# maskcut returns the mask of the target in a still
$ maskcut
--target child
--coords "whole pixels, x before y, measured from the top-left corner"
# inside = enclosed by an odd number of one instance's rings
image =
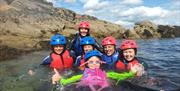
[[[142,67],[146,66],[145,65],[145,63],[141,62],[136,58],[137,50],[137,45],[135,41],[133,40],[124,40],[120,46],[120,48],[122,51],[123,52],[119,55],[122,55],[119,57],[121,57],[119,61],[117,61],[116,65],[116,69],[119,71],[127,71],[131,70],[131,64],[132,66],[136,64],[143,65]],[[144,70],[143,69],[145,68],[141,69],[137,75],[140,76],[144,73]]]
[[[88,36],[83,38],[82,38],[80,42],[81,47],[82,45],[83,54],[82,55],[77,57],[76,60],[75,64],[73,64],[81,70],[84,70],[85,67],[83,66],[80,67],[80,65],[84,63],[84,56],[86,52],[87,54],[87,52],[95,49],[94,45],[95,47],[95,39],[92,37]]]
[[[63,79],[58,72],[57,73],[55,68],[54,71],[55,69],[56,74],[53,75],[52,78],[53,83],[55,83],[55,81],[59,81],[60,79],[60,84],[62,85],[66,85],[70,83],[75,82],[79,80],[80,80],[77,85],[76,87],[81,89],[83,87],[88,87],[92,90],[90,91],[100,91],[106,88],[110,87],[109,81],[108,81],[107,77],[111,78],[112,79],[118,80],[118,81],[126,79],[130,77],[133,77],[136,72],[138,71],[138,67],[136,66],[132,67],[131,71],[130,72],[122,73],[109,72],[107,73],[101,68],[104,63],[104,61],[101,61],[101,54],[100,52],[96,50],[92,50],[92,51],[87,52],[84,57],[85,63],[81,65],[81,66],[85,65],[86,67],[84,71],[83,75],[77,75],[72,77],[68,79]]]
[[[66,49],[66,38],[63,36],[59,34],[54,35],[51,39],[50,42],[50,43],[52,51],[52,53],[51,53],[49,58],[51,59],[50,63],[50,67],[54,69],[54,68],[61,72],[62,71],[67,69],[71,69],[73,65],[73,59],[70,55],[69,51],[67,50]]]
[[[115,68],[115,64],[119,59],[119,53],[117,49],[116,48],[116,39],[111,36],[107,37],[102,40],[103,51],[102,60],[106,62],[107,66],[106,69],[109,70],[113,70]]]
[[[82,21],[79,25],[79,29],[78,27],[79,32],[76,34],[75,38],[71,41],[69,49],[71,50],[71,52],[75,53],[76,57],[77,57],[83,54],[82,46],[80,46],[80,42],[83,37],[90,36],[90,24],[88,22],[84,21]],[[100,45],[96,42],[95,46],[96,45],[95,47],[99,50],[100,50]]]

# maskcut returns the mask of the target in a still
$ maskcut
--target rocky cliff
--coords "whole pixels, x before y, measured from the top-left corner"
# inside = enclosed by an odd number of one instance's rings
[[[77,27],[79,23],[80,22],[84,20],[89,22],[91,25],[91,31],[90,31],[92,35],[93,36],[97,38],[102,38],[110,35],[115,37],[116,38],[134,38],[138,39],[140,38],[144,39],[153,38],[164,38],[179,37],[180,35],[180,27],[178,26],[170,26],[156,25],[149,21],[145,21],[136,23],[134,29],[130,30],[127,30],[120,25],[114,24],[106,21],[100,20],[95,17],[94,17],[87,15],[81,15],[74,12],[73,11],[62,8],[57,8],[53,7],[52,3],[49,3],[44,0],[0,0],[0,37],[1,57],[4,53],[8,54],[7,50],[7,46],[9,49],[16,50],[29,51],[34,50],[38,50],[44,48],[48,42],[47,42],[52,35],[56,33],[59,33],[64,35],[68,37],[70,37],[77,32]]]

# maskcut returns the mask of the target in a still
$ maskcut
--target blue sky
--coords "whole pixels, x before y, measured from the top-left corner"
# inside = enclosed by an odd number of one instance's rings
[[[146,20],[149,20],[157,24],[168,25],[179,25],[180,27],[180,0],[47,0],[48,2],[52,2],[55,7],[61,7],[75,11],[77,13],[81,14],[85,14],[97,17],[99,19],[105,20],[110,22],[122,25],[126,27],[133,26],[135,22]]]

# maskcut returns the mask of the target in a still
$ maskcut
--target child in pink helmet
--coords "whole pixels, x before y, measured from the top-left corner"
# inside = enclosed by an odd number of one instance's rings
[[[136,66],[132,67],[131,71],[123,73],[110,72],[106,72],[101,68],[105,62],[101,61],[101,54],[100,52],[96,50],[92,50],[92,51],[87,52],[84,57],[85,63],[81,65],[81,66],[85,65],[86,67],[83,74],[74,76],[70,78],[66,79],[63,79],[58,72],[52,77],[53,82],[55,81],[59,81],[60,79],[60,84],[62,85],[66,85],[74,82],[79,81],[76,86],[77,90],[73,90],[76,91],[87,91],[87,87],[88,89],[89,87],[90,91],[101,91],[107,89],[109,90],[107,91],[112,91],[110,87],[112,85],[109,82],[108,78],[109,78],[120,81],[120,80],[124,80],[130,77],[133,77],[136,72],[138,71],[138,67]],[[82,89],[86,89],[86,90],[82,90]]]

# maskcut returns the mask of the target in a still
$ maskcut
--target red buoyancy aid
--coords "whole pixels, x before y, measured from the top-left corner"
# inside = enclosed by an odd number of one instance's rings
[[[121,60],[117,62],[115,66],[116,66],[116,70],[121,71],[130,71],[131,69],[131,65],[134,66],[134,65],[139,63],[140,62],[136,59],[131,60],[133,61],[126,63],[128,64],[125,63]]]
[[[86,69],[85,68],[85,65],[83,65],[83,66],[81,65],[85,63],[84,56],[83,54],[82,57],[80,61],[80,65],[79,69],[82,70]]]
[[[66,50],[62,55],[60,55],[53,53],[51,55],[52,61],[50,65],[51,68],[55,68],[61,71],[65,69],[69,69],[72,68],[73,64],[73,59],[70,55],[69,51]]]

